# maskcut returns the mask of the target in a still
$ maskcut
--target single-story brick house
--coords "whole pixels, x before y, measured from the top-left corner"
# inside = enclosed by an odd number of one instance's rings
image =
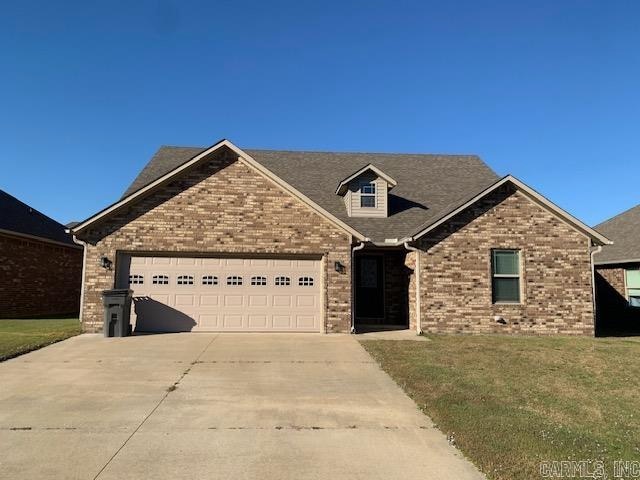
[[[74,243],[71,236],[66,233],[63,225],[39,212],[0,189],[0,318],[17,318],[65,315],[74,315],[79,312],[81,277],[83,257],[82,247]]]
[[[594,255],[594,260],[596,272],[596,291],[598,322],[605,330],[622,330],[626,331],[635,330],[640,333],[640,204],[596,226],[596,230],[610,238],[614,243],[610,245],[605,245],[602,250]]]
[[[77,239],[87,244],[82,314],[85,331],[100,331],[102,323],[101,290],[129,286],[134,292],[136,330],[154,331],[291,331],[346,332],[373,327],[408,328],[431,332],[567,333],[592,335],[594,331],[592,251],[609,240],[546,199],[513,176],[498,177],[478,156],[300,152],[241,149],[225,139],[208,148],[161,147],[118,201],[71,229]]]

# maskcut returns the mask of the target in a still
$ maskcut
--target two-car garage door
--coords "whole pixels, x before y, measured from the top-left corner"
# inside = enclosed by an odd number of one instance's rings
[[[132,310],[132,322],[138,331],[320,331],[322,319],[322,281],[320,260],[265,258],[192,258],[155,256],[157,257],[131,257],[126,260],[130,263],[127,276],[123,279],[134,292],[134,306]]]

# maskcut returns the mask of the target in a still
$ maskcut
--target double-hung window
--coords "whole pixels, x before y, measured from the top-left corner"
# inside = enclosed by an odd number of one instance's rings
[[[376,208],[376,187],[375,183],[371,182],[362,183],[360,189],[360,206],[363,208]]]
[[[625,279],[627,294],[628,301],[630,306],[635,307],[640,307],[640,269],[629,269],[625,271]]]
[[[496,249],[492,251],[492,295],[493,303],[519,303],[521,299],[521,283],[520,260],[520,253],[518,250]]]

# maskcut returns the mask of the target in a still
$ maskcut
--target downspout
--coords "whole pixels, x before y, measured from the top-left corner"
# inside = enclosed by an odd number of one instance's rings
[[[74,243],[83,247],[83,256],[81,284],[80,305],[79,319],[82,326],[83,320],[83,314],[85,291],[85,273],[86,267],[87,245],[84,241],[78,240],[76,236],[72,234],[72,239]],[[69,229],[66,233],[70,233]]]
[[[364,248],[365,244],[368,239],[365,238],[358,246],[352,247],[351,252],[351,320],[350,333],[353,334],[355,333],[355,252]]]
[[[415,275],[416,297],[415,301],[416,321],[416,335],[422,335],[421,320],[421,271],[420,267],[421,265],[420,258],[421,258],[419,249],[408,244],[408,241],[405,241],[404,244],[405,249],[409,251],[415,252],[416,256],[415,267]]]
[[[597,308],[596,295],[595,276],[595,272],[594,255],[602,251],[602,246],[600,245],[592,249],[590,254],[591,264],[592,288],[592,303],[593,313],[594,333],[595,335],[596,323],[596,312]]]

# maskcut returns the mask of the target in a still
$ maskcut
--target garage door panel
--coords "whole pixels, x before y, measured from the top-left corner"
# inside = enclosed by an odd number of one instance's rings
[[[198,325],[201,329],[214,328],[218,328],[218,315],[202,314],[199,317]]]
[[[191,306],[195,305],[196,300],[195,295],[181,294],[177,294],[175,297],[175,306]]]
[[[252,307],[264,307],[268,306],[269,302],[268,301],[268,296],[264,295],[249,295],[248,300],[249,300],[248,305]]]
[[[310,328],[314,327],[315,323],[315,318],[316,317],[312,316],[299,315],[296,319],[296,326],[299,328]]]
[[[151,263],[154,265],[170,265],[171,263],[171,258],[167,257],[153,257],[155,258],[151,258]]]
[[[275,295],[271,298],[273,298],[273,306],[276,307],[290,307],[292,303],[292,301],[291,296],[287,295]]]
[[[196,264],[196,259],[194,258],[177,258],[176,260],[176,264],[179,265],[185,265],[192,266]]]
[[[207,258],[203,258],[202,261],[202,265],[205,266],[220,266],[221,264],[221,259]]]
[[[232,258],[230,259],[226,259],[224,262],[227,267],[242,266],[244,265],[245,260],[243,259],[238,259]]]
[[[248,315],[248,328],[267,329],[268,327],[268,315]]]
[[[229,329],[241,329],[243,326],[243,315],[235,315],[225,314],[223,317],[223,327]]]
[[[241,295],[225,295],[224,298],[224,306],[229,307],[234,307],[243,306],[243,296]]]
[[[292,328],[292,317],[289,315],[274,315],[273,318],[273,326],[274,328],[283,329],[288,329]]]
[[[144,297],[152,302],[137,301],[137,307],[132,316],[138,330],[157,331],[293,331],[319,331],[321,324],[322,314],[320,260],[269,258],[222,258],[149,256],[131,258],[129,276],[135,297]]]
[[[311,307],[315,306],[315,296],[311,295],[297,295],[296,298],[296,302],[298,307]]]
[[[218,295],[214,295],[202,294],[204,295],[200,295],[200,305],[203,306],[218,306],[220,303],[220,299]]]

